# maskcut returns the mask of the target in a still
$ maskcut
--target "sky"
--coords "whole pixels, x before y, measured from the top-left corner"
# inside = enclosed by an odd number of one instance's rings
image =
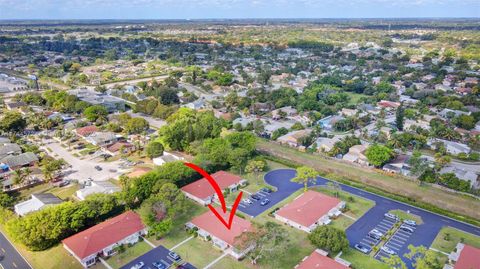
[[[0,0],[0,19],[155,19],[197,19],[220,18],[401,18],[424,17],[480,17],[480,0]]]

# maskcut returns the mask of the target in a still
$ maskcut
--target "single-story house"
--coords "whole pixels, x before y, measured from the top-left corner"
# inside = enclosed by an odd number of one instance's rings
[[[33,194],[31,195],[31,199],[14,205],[14,210],[16,214],[20,216],[24,216],[29,213],[32,212],[37,211],[45,207],[62,203],[63,201],[54,195],[50,193],[39,193],[37,194]]]
[[[212,211],[208,211],[192,219],[186,226],[189,229],[197,229],[198,236],[206,240],[211,240],[214,246],[226,253],[237,259],[240,259],[246,255],[251,249],[250,247],[239,249],[237,238],[244,233],[251,230],[251,224],[249,221],[234,215],[233,217],[231,229],[227,229],[217,218]],[[229,212],[223,213],[222,208],[216,208],[216,211],[225,219],[229,219]]]
[[[410,173],[410,166],[408,162],[410,158],[410,156],[404,154],[400,154],[396,156],[394,160],[393,160],[389,163],[385,164],[382,169],[387,172],[398,174],[407,175],[411,174]]]
[[[444,166],[439,172],[440,174],[451,173],[455,174],[455,176],[461,180],[468,181],[470,184],[471,188],[476,189],[480,188],[479,176],[475,171],[463,169],[455,166]]]
[[[10,155],[17,155],[22,153],[22,149],[21,148],[18,144],[12,143],[7,143],[3,144],[0,144],[0,159]]]
[[[216,199],[216,195],[215,191],[207,179],[203,178],[181,188],[182,192],[189,198],[203,205],[207,205],[213,202],[214,199]],[[231,192],[236,191],[240,186],[245,184],[247,181],[238,176],[224,171],[219,171],[211,175],[215,180],[218,184],[221,190],[224,191],[227,189]]]
[[[5,105],[8,110],[13,110],[20,109],[27,106],[27,104],[21,101],[17,101],[19,102],[6,102]]]
[[[328,152],[332,150],[335,144],[341,140],[343,136],[335,136],[331,138],[325,137],[319,137],[315,142],[317,145],[317,151],[320,152]]]
[[[436,150],[437,148],[437,144],[442,143],[443,143],[447,152],[454,155],[457,155],[461,153],[469,154],[471,152],[471,148],[467,145],[462,143],[440,139],[430,139],[427,141],[427,145],[429,145],[432,149]]]
[[[168,152],[164,151],[162,156],[157,157],[152,159],[152,160],[155,165],[160,166],[166,163],[184,160],[184,158]]]
[[[280,143],[281,144],[287,145],[293,147],[298,147],[302,146],[301,141],[300,139],[309,135],[313,131],[310,129],[305,129],[303,130],[293,131],[286,134],[282,136],[278,137],[276,141]]]
[[[88,125],[90,126],[87,126],[75,129],[74,132],[79,136],[85,138],[99,131],[99,130],[97,127],[93,125]]]
[[[345,206],[345,202],[341,201],[340,199],[323,194],[312,190],[309,190],[302,194],[290,203],[284,206],[274,213],[276,219],[298,229],[308,232],[310,232],[318,226],[328,224],[331,222],[330,217],[337,216],[341,214],[341,209]]]
[[[448,256],[449,264],[445,265],[444,269],[480,269],[480,263],[479,259],[480,255],[480,249],[472,246],[461,243],[457,243],[457,245],[454,252],[453,252]]]
[[[86,141],[96,146],[104,146],[109,145],[115,143],[118,139],[117,135],[115,133],[111,132],[96,132],[92,134],[85,138]]]
[[[14,155],[3,157],[5,158],[0,159],[0,163],[2,163],[8,166],[11,170],[15,170],[15,169],[28,166],[32,166],[39,161],[38,157],[33,153],[31,152],[27,152],[18,155]]]
[[[98,257],[107,257],[116,254],[116,247],[121,245],[137,243],[142,235],[147,234],[147,229],[144,224],[143,224],[139,215],[132,211],[128,211],[118,216],[117,216],[67,238],[62,241],[64,248],[80,262],[85,268],[91,266],[96,263]]]
[[[316,122],[321,127],[326,130],[333,130],[335,123],[341,120],[346,119],[342,116],[336,115],[331,115],[333,116],[328,116]]]
[[[377,103],[377,105],[378,107],[388,109],[395,109],[399,107],[400,105],[400,103],[399,102],[395,102],[386,100],[382,100]]]
[[[132,152],[135,146],[134,145],[124,141],[119,141],[121,142],[116,142],[103,148],[104,151],[109,154],[113,155],[122,154],[126,154]]]
[[[363,165],[369,165],[368,160],[369,159],[365,156],[365,152],[368,146],[369,145],[365,145],[361,144],[363,145],[357,145],[353,146],[350,148],[348,153],[343,156],[343,160],[345,160],[353,163],[357,163]]]
[[[316,249],[311,255],[304,258],[301,263],[295,266],[294,269],[346,269],[350,267],[350,263],[340,259],[333,259],[327,256],[329,254],[321,249]]]
[[[76,196],[81,200],[85,200],[87,196],[98,193],[110,194],[115,193],[121,191],[121,188],[108,181],[90,181],[90,185],[84,186],[86,187],[77,191],[76,192]]]

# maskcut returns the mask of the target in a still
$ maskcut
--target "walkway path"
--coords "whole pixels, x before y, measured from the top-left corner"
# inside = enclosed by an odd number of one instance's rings
[[[219,257],[203,268],[203,269],[207,269],[214,265],[215,264],[223,258],[228,255],[228,253],[224,253]]]

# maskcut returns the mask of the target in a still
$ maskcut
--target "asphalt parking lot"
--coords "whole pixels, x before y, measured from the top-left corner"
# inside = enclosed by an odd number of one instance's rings
[[[415,231],[412,233],[399,229],[395,232],[385,245],[385,246],[394,251],[398,253],[403,247],[408,246],[408,242],[411,236],[415,233],[416,227],[408,226],[409,227]],[[375,258],[381,260],[382,256],[387,258],[391,255],[387,253],[382,250],[381,250],[376,254]]]
[[[122,267],[120,269],[130,269],[139,262],[143,262],[145,265],[142,269],[157,269],[153,266],[153,262],[160,262],[164,264],[168,269],[174,263],[173,259],[168,256],[170,250],[162,246],[158,246],[141,256],[135,259]],[[186,264],[182,264],[183,268],[191,269],[195,269],[197,268],[188,263],[184,263]]]
[[[258,213],[257,215],[261,213],[267,209],[271,207],[272,201],[272,196],[276,198],[275,192],[269,193],[261,190],[256,193],[255,193],[260,199],[261,200],[256,200],[252,198],[251,199],[251,194],[245,193],[245,190],[243,195],[247,194],[244,199],[240,203],[238,209],[244,213],[253,216],[252,214]],[[267,204],[262,206],[261,202],[266,199],[270,200],[271,201]],[[244,202],[245,199],[249,199],[252,203],[251,204]]]
[[[386,218],[384,218],[373,228],[379,231],[383,234],[387,234],[387,232],[393,228],[396,222],[396,221]],[[377,245],[381,240],[370,237],[367,232],[364,236],[358,243],[365,246],[369,247],[370,249]]]

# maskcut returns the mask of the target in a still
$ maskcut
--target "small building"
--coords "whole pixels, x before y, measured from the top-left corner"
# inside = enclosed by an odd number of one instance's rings
[[[440,174],[453,173],[458,179],[469,182],[470,183],[470,187],[474,189],[479,189],[480,187],[479,176],[475,171],[463,169],[453,165],[451,166],[446,166],[442,168],[439,172]]]
[[[480,269],[480,249],[472,246],[461,243],[458,243],[456,247],[454,252],[453,252],[448,256],[449,262],[443,269]]]
[[[32,166],[40,160],[38,158],[35,154],[31,152],[28,152],[17,155],[10,155],[0,159],[0,163],[1,163],[8,166],[11,170],[15,170],[22,167]]]
[[[471,148],[467,145],[462,143],[440,139],[430,139],[427,141],[427,145],[429,145],[432,149],[437,150],[439,144],[443,144],[445,146],[446,152],[453,155],[457,155],[461,153],[469,154],[471,152]]]
[[[341,213],[341,209],[345,206],[345,202],[341,201],[340,199],[323,194],[312,190],[309,190],[302,194],[290,203],[281,208],[276,212],[274,214],[276,219],[293,227],[309,233],[320,225],[325,225],[331,222],[330,217],[338,216]]]
[[[343,156],[343,160],[345,160],[353,163],[357,163],[363,165],[369,165],[368,160],[369,159],[365,156],[365,152],[367,148],[367,145],[357,145],[353,146],[350,148],[348,153]]]
[[[24,216],[29,213],[32,212],[37,211],[48,206],[59,204],[63,202],[63,201],[54,195],[50,193],[40,193],[36,194],[32,194],[30,199],[26,201],[14,205],[14,210],[16,214],[20,216]]]
[[[94,265],[99,257],[106,257],[114,255],[118,246],[125,245],[134,244],[138,242],[141,236],[147,234],[147,229],[141,220],[139,215],[132,211],[126,212],[67,238],[62,241],[64,248],[80,262],[85,268]]]
[[[317,145],[317,151],[320,152],[328,152],[332,150],[335,144],[341,140],[342,136],[335,136],[331,138],[325,137],[319,137],[315,142]]]
[[[134,150],[135,146],[129,143],[124,141],[119,141],[121,142],[116,142],[103,148],[103,150],[107,153],[112,155],[125,154],[132,152]]]
[[[278,137],[276,141],[280,143],[281,144],[287,145],[293,147],[298,147],[302,146],[301,141],[302,138],[310,135],[312,131],[311,129],[305,129],[303,130],[293,131],[286,134],[282,136]]]
[[[382,100],[377,103],[377,105],[378,107],[388,109],[395,109],[399,107],[400,105],[400,103],[399,102],[395,102],[386,100]]]
[[[79,136],[85,138],[99,131],[99,130],[97,127],[93,125],[88,125],[90,126],[87,126],[75,129],[74,132]]]
[[[115,143],[118,139],[115,133],[111,132],[96,132],[92,134],[85,138],[86,141],[96,146],[100,146],[103,147]]]
[[[216,195],[215,191],[207,179],[203,178],[181,188],[182,192],[189,198],[203,205],[207,205],[211,203],[216,199]],[[219,171],[211,175],[215,180],[218,184],[221,190],[224,191],[227,189],[231,192],[235,191],[242,185],[247,181],[238,176],[224,171]]]
[[[231,229],[227,229],[217,218],[212,211],[208,211],[192,219],[186,226],[189,229],[197,229],[197,235],[207,241],[211,241],[215,247],[237,259],[241,259],[252,249],[248,247],[244,249],[239,249],[237,238],[245,232],[251,231],[251,223],[248,221],[235,215],[233,217]],[[222,208],[216,208],[216,211],[220,214],[222,218],[227,219],[229,218],[229,212],[223,213]]]
[[[410,173],[410,166],[408,162],[410,158],[410,156],[404,154],[400,154],[396,156],[394,160],[393,160],[389,163],[384,165],[382,169],[387,172],[396,174],[409,175]]]
[[[153,163],[158,166],[160,166],[167,163],[176,161],[180,161],[184,160],[184,158],[168,152],[164,151],[162,156],[157,157],[152,159]]]
[[[327,256],[328,253],[322,250],[316,249],[311,255],[304,258],[301,263],[295,266],[294,269],[346,269],[350,267],[350,263],[340,259],[333,259]]]
[[[346,119],[342,116],[335,115],[331,116],[328,116],[316,122],[321,127],[326,130],[333,130],[335,123],[341,120]]]
[[[4,144],[0,144],[0,159],[1,159],[10,155],[17,155],[22,153],[22,149],[21,148],[18,144],[12,143],[6,143]]]
[[[83,200],[84,200],[90,195],[100,193],[106,194],[110,194],[115,193],[121,191],[121,188],[110,182],[106,181],[90,181],[90,185],[84,186],[86,187],[75,192],[78,199]]]

